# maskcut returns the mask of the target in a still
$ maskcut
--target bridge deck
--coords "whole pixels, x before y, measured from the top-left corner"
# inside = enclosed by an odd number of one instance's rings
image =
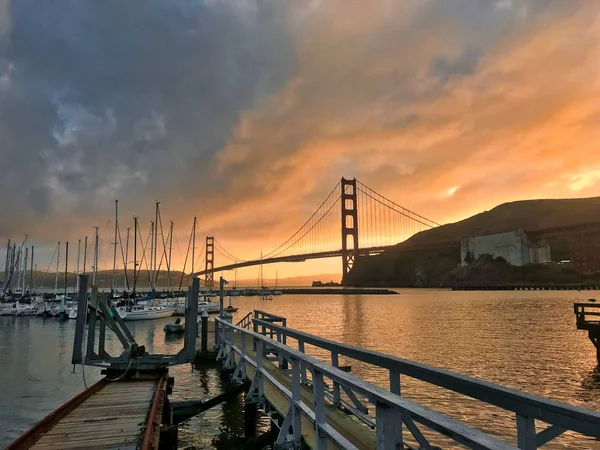
[[[104,449],[111,448],[128,449],[145,448],[153,438],[154,431],[152,426],[157,414],[163,414],[159,404],[162,400],[161,392],[164,382],[164,378],[112,382],[104,378],[66,403],[41,421],[11,445],[7,449]]]
[[[377,447],[375,431],[344,413],[339,409],[330,406],[326,406],[327,421],[341,434],[357,448],[369,450]],[[264,388],[264,398],[282,417],[286,415],[290,404],[289,400],[265,379]],[[292,388],[291,376],[267,360],[263,363],[265,369],[284,386],[291,390]],[[303,414],[302,419],[302,437],[305,445],[312,449],[317,448],[314,426]],[[308,405],[314,405],[312,388],[305,386],[301,386],[301,397],[303,402]],[[246,352],[251,358],[256,359],[256,353],[252,348],[253,344],[251,337],[246,336]],[[256,371],[249,363],[246,367],[246,375],[249,380],[253,379]],[[241,335],[235,335],[236,345],[241,346]],[[339,448],[331,442],[328,442],[327,448],[336,449]]]

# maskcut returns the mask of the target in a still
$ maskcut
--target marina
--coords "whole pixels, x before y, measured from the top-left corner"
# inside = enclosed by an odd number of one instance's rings
[[[269,308],[279,312],[275,314],[263,310],[264,306],[259,298],[248,298],[239,313],[235,314],[230,326],[224,323],[221,332],[225,338],[226,346],[216,346],[221,354],[208,352],[203,356],[201,351],[202,343],[202,328],[200,323],[196,343],[196,362],[200,364],[194,373],[207,373],[222,387],[200,396],[204,404],[210,400],[219,396],[227,397],[236,384],[216,380],[222,379],[223,373],[228,373],[227,378],[234,378],[236,368],[240,373],[239,360],[241,352],[246,351],[246,375],[249,382],[258,363],[253,343],[247,341],[243,351],[241,338],[244,334],[247,339],[265,341],[265,352],[263,362],[266,371],[263,385],[264,403],[258,403],[256,436],[261,436],[269,432],[275,423],[283,424],[290,400],[284,395],[292,392],[292,364],[293,357],[299,358],[307,368],[306,375],[306,384],[302,382],[300,392],[302,417],[301,438],[314,448],[316,444],[311,434],[314,424],[310,419],[311,415],[309,409],[313,411],[312,393],[314,388],[311,384],[313,364],[323,369],[325,374],[324,390],[327,422],[336,430],[344,429],[343,423],[348,422],[353,430],[362,430],[358,435],[343,435],[356,445],[358,439],[368,444],[360,448],[372,448],[370,443],[376,443],[377,431],[371,427],[377,416],[373,414],[376,405],[370,405],[362,395],[356,394],[356,398],[369,410],[365,415],[346,393],[343,386],[347,388],[357,382],[356,377],[390,392],[389,375],[384,375],[379,369],[374,372],[370,369],[372,354],[363,350],[367,345],[363,333],[373,337],[378,335],[372,333],[382,329],[377,327],[370,331],[364,326],[375,319],[374,311],[386,310],[388,317],[390,310],[400,320],[407,324],[403,310],[417,312],[420,323],[426,328],[441,319],[455,327],[463,322],[462,315],[464,310],[480,311],[484,314],[495,314],[497,324],[509,319],[511,310],[519,310],[521,319],[527,321],[530,313],[522,314],[530,310],[533,318],[539,310],[535,305],[547,304],[550,308],[546,313],[556,318],[558,327],[556,331],[565,341],[565,345],[574,348],[582,348],[581,352],[575,353],[580,357],[566,362],[565,356],[574,354],[561,351],[556,345],[553,351],[548,352],[550,341],[540,348],[528,357],[533,359],[533,367],[542,362],[545,355],[557,360],[552,374],[541,372],[540,384],[528,384],[526,372],[520,372],[508,367],[501,369],[506,363],[519,364],[519,358],[501,359],[489,361],[485,364],[478,364],[473,360],[466,365],[460,362],[465,356],[458,357],[462,352],[461,347],[447,347],[444,353],[450,352],[453,357],[449,361],[438,351],[434,350],[433,341],[429,342],[423,333],[418,337],[422,350],[410,345],[411,340],[406,340],[409,335],[396,335],[392,342],[405,342],[400,353],[409,359],[403,359],[401,364],[393,356],[394,352],[392,347],[387,347],[384,340],[377,340],[377,347],[381,353],[379,364],[389,365],[400,369],[402,380],[401,398],[407,398],[443,415],[451,413],[455,420],[463,421],[473,427],[485,430],[495,430],[494,435],[516,446],[516,428],[511,423],[510,416],[502,413],[490,422],[491,416],[486,420],[485,407],[477,406],[482,399],[476,396],[477,401],[471,400],[462,400],[462,396],[453,394],[456,387],[441,375],[447,372],[437,373],[435,366],[439,368],[447,367],[463,373],[471,373],[475,371],[481,374],[484,379],[494,383],[523,386],[527,386],[523,391],[536,395],[547,395],[559,392],[552,389],[553,380],[566,380],[564,371],[572,370],[574,374],[595,366],[595,355],[585,343],[586,338],[575,329],[572,313],[572,303],[570,298],[554,298],[532,297],[533,293],[519,293],[517,297],[500,302],[489,297],[481,297],[479,293],[465,294],[453,293],[449,291],[403,291],[396,297],[380,296],[347,296],[333,297],[327,303],[327,310],[336,313],[328,316],[324,324],[308,323],[294,304],[298,299],[311,297],[300,296],[296,298],[287,297],[282,305],[279,301],[269,304]],[[206,442],[202,436],[208,429],[199,425],[207,420],[223,420],[221,415],[228,407],[239,402],[247,408],[244,398],[248,399],[247,395],[237,394],[232,398],[226,399],[224,404],[201,413],[202,420],[193,417],[185,420],[183,428],[179,430],[179,445],[185,445],[185,442]],[[584,381],[582,385],[562,383],[560,400],[570,403],[576,398],[581,398],[581,394],[574,394],[572,388],[593,394],[585,404],[596,411],[600,402],[600,397],[593,397],[599,387],[593,377],[588,381]],[[176,403],[181,396],[177,388],[183,388],[186,393],[186,411],[198,410],[198,404],[190,405],[194,397],[199,398],[195,385],[196,381],[185,381],[190,375],[184,375],[177,366],[171,366],[168,372],[175,374],[175,382],[172,391]],[[578,433],[567,432],[554,440],[550,441],[545,448],[558,448],[566,442],[574,448],[597,448],[596,438],[586,437]],[[504,342],[505,351],[510,352],[512,345],[518,345],[519,336],[506,341],[508,334],[496,332],[497,336],[486,344],[478,343],[479,351],[485,352],[488,344],[495,348],[498,342]],[[332,370],[340,377],[340,409],[347,412],[340,414],[331,409],[334,402],[335,387],[326,377],[333,374]],[[454,448],[453,444],[438,435],[429,433],[415,418],[414,420],[430,443],[440,445],[444,448]],[[169,353],[177,353],[177,347],[181,348],[182,340],[175,344],[165,337],[168,348],[151,341],[146,350],[152,353],[158,351],[162,353],[170,347]],[[207,347],[212,347],[220,339],[214,328],[215,320],[211,316],[207,330]],[[415,357],[415,350],[422,356],[416,360],[428,361],[432,368],[424,371],[422,375],[415,377],[415,372],[421,365],[410,362],[411,356]],[[237,417],[240,443],[247,438],[244,429],[248,419],[242,411]],[[347,343],[339,342],[336,337],[341,332],[340,325],[352,332],[353,339]],[[307,306],[316,311],[326,306],[321,300],[323,296],[315,296]],[[440,383],[449,390],[449,395],[429,388],[431,382]],[[453,328],[438,327],[439,337],[443,339]],[[332,350],[337,353],[337,365],[342,374],[333,370]],[[441,317],[429,314],[443,305],[446,311]],[[33,317],[21,319],[7,317],[2,320],[15,320],[15,324],[25,320],[44,320]],[[405,427],[404,436],[408,444],[412,441],[411,432]],[[228,341],[226,330],[233,329],[234,341]],[[133,323],[128,324],[145,327],[156,321]],[[309,359],[296,353],[304,347]],[[244,448],[240,446],[230,444],[218,448]],[[426,376],[426,385],[419,381],[419,376]],[[499,308],[502,304],[511,305],[511,309]],[[474,338],[471,331],[465,337],[470,340]],[[285,350],[290,358],[280,358]],[[142,329],[134,328],[136,338]],[[141,332],[142,343],[147,344],[143,339],[147,333]],[[211,448],[212,444],[205,444],[199,448]],[[425,375],[432,369],[436,376]],[[545,428],[539,425],[535,428],[539,432]],[[71,375],[80,380],[81,373]],[[180,410],[179,417],[185,417],[184,411]],[[386,327],[383,317],[378,315],[379,319],[384,321],[381,325]],[[85,372],[93,373],[89,366]],[[537,332],[541,333],[541,328],[536,326]],[[530,309],[521,309],[529,304]],[[453,399],[453,403],[448,404],[448,399]],[[114,341],[110,350],[114,352]],[[66,323],[73,327],[73,321]],[[386,356],[386,350],[393,353]],[[467,294],[471,299],[462,297]],[[232,350],[235,355],[230,359]],[[487,372],[478,372],[481,368]],[[555,441],[559,447],[553,447]],[[285,343],[285,348],[278,347]],[[516,372],[518,379],[513,379]],[[485,401],[492,401],[486,396]],[[461,427],[461,434],[466,430]],[[485,325],[481,331],[485,333]],[[218,356],[220,361],[214,362]],[[213,431],[208,434],[215,436]],[[245,386],[246,391],[251,386]],[[300,373],[301,381],[304,376]],[[500,315],[496,311],[503,311]],[[327,436],[327,440],[334,439]],[[537,404],[536,411],[540,410]],[[361,346],[356,347],[353,343]]]

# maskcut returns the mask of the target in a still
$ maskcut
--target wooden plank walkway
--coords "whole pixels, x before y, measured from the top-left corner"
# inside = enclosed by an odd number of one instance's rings
[[[360,449],[369,450],[377,448],[376,434],[374,430],[338,409],[326,404],[327,422],[355,446]],[[270,383],[265,378],[264,383],[264,398],[283,418],[286,414],[290,404],[289,400]],[[266,359],[263,362],[263,367],[281,384],[291,391],[292,387],[291,376]],[[316,448],[316,438],[314,426],[308,418],[303,415],[302,419],[301,432],[304,443],[310,448]],[[301,390],[302,401],[312,409],[314,404],[312,388],[302,385]],[[256,362],[256,354],[253,349],[252,337],[246,336],[246,354]],[[250,364],[246,364],[246,375],[249,380],[254,379],[255,369]],[[235,334],[236,346],[241,347],[241,335]],[[328,440],[327,448],[334,449],[339,448]]]
[[[151,433],[147,433],[147,428],[153,421],[161,395],[157,390],[162,389],[162,378],[110,382],[103,379],[65,404],[41,421],[11,445],[8,449],[23,449],[28,448],[44,450],[73,449],[132,449],[143,448]]]

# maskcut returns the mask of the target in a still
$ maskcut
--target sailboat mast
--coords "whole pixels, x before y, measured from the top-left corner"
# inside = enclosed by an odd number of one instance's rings
[[[116,291],[116,263],[118,239],[118,200],[115,200],[115,216],[114,239],[113,263],[113,265],[111,292]]]
[[[17,276],[16,285],[18,290],[21,286],[21,261],[22,249],[21,246],[18,250],[17,255],[17,259],[16,278]]]
[[[83,274],[86,274],[86,269],[87,255],[88,241],[87,236],[85,236],[84,245],[84,249],[83,268]]]
[[[168,287],[169,293],[172,289],[171,288],[171,275],[170,273],[172,252],[173,230],[173,221],[170,221],[169,240],[169,246],[168,263],[167,267],[168,273]]]
[[[99,227],[95,226],[95,235],[94,256],[94,265],[93,269],[92,286],[97,286],[96,282],[98,265],[98,244],[99,240],[98,231]]]
[[[81,239],[78,240],[77,255],[77,267],[76,274],[77,272],[76,281],[76,292],[79,292],[79,284],[80,264],[80,253]]]
[[[27,271],[29,248],[25,248],[25,254],[23,262],[23,269],[22,274],[23,272],[22,281],[22,293],[24,294],[26,291]]]
[[[159,206],[160,202],[156,201],[155,208],[155,218],[154,251],[154,266],[153,273],[154,271],[153,278],[153,288],[155,288],[156,281],[158,276],[157,271],[157,251],[158,243],[157,238],[158,234],[159,212]],[[162,234],[162,229],[161,232]]]
[[[138,221],[138,217],[134,217],[134,258],[133,262],[134,266],[133,273],[133,292],[134,294],[136,290],[137,274],[136,275],[137,268],[137,241]]]
[[[61,244],[62,243],[58,242],[57,247],[57,255],[56,266],[55,285],[55,297],[59,296],[58,295],[58,281],[59,271],[60,251]]]
[[[64,288],[64,292],[65,298],[67,295],[67,287],[68,269],[68,265],[69,247],[69,243],[70,242],[66,241],[65,254],[65,269]]]
[[[31,255],[30,268],[30,272],[29,285],[31,292],[33,292],[35,287],[34,284],[34,247],[32,244],[31,249]]]
[[[128,264],[128,252],[130,235],[130,231],[131,227],[127,227],[126,242],[125,256],[124,267],[124,287],[125,291],[129,291],[129,286],[127,270]]]
[[[190,281],[190,285],[191,285],[194,272],[195,254],[195,249],[196,229],[196,225],[197,219],[195,216],[193,222],[192,234],[193,238],[192,239],[192,255],[191,266]]]
[[[151,221],[151,234],[150,238],[151,236],[150,242],[151,240],[150,259],[150,265],[149,269],[150,275],[150,283],[151,291],[154,291],[154,285],[153,268],[154,264],[153,260],[154,254],[154,222]]]
[[[9,238],[8,240],[5,265],[4,278],[4,293],[6,290],[6,288],[8,280],[9,274],[11,246],[11,241]]]

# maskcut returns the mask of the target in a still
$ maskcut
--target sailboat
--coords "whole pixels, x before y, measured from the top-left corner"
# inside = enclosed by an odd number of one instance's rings
[[[164,306],[133,305],[133,306],[118,307],[117,312],[122,319],[126,321],[145,320],[158,319],[170,317],[174,314],[176,308]]]
[[[234,275],[235,279],[233,288],[230,290],[229,295],[231,297],[236,297],[241,295],[241,293],[238,289],[237,291],[237,269],[238,268],[234,269]]]
[[[276,271],[275,288],[274,292],[273,290],[273,295],[281,295],[283,294],[282,291],[281,291],[277,289],[278,285],[278,272]]]
[[[117,307],[117,312],[124,321],[130,321],[160,319],[172,316],[175,312],[175,307],[170,306],[150,305],[139,305],[135,303],[131,305]],[[159,202],[156,202],[156,222],[152,224],[151,235],[152,241],[150,268],[151,272],[151,289],[150,300],[155,299],[155,285],[157,269],[156,259],[158,226],[154,224],[158,224]],[[134,282],[133,291],[135,292],[136,285],[137,249],[137,232],[138,226],[137,221],[137,217],[134,217],[135,224],[134,239]]]
[[[261,288],[258,290],[258,294],[261,298],[261,300],[265,301],[272,300],[272,294],[270,290],[264,287],[263,271],[263,267],[261,263],[259,271],[260,284]],[[262,251],[261,253],[261,261],[262,259]]]

